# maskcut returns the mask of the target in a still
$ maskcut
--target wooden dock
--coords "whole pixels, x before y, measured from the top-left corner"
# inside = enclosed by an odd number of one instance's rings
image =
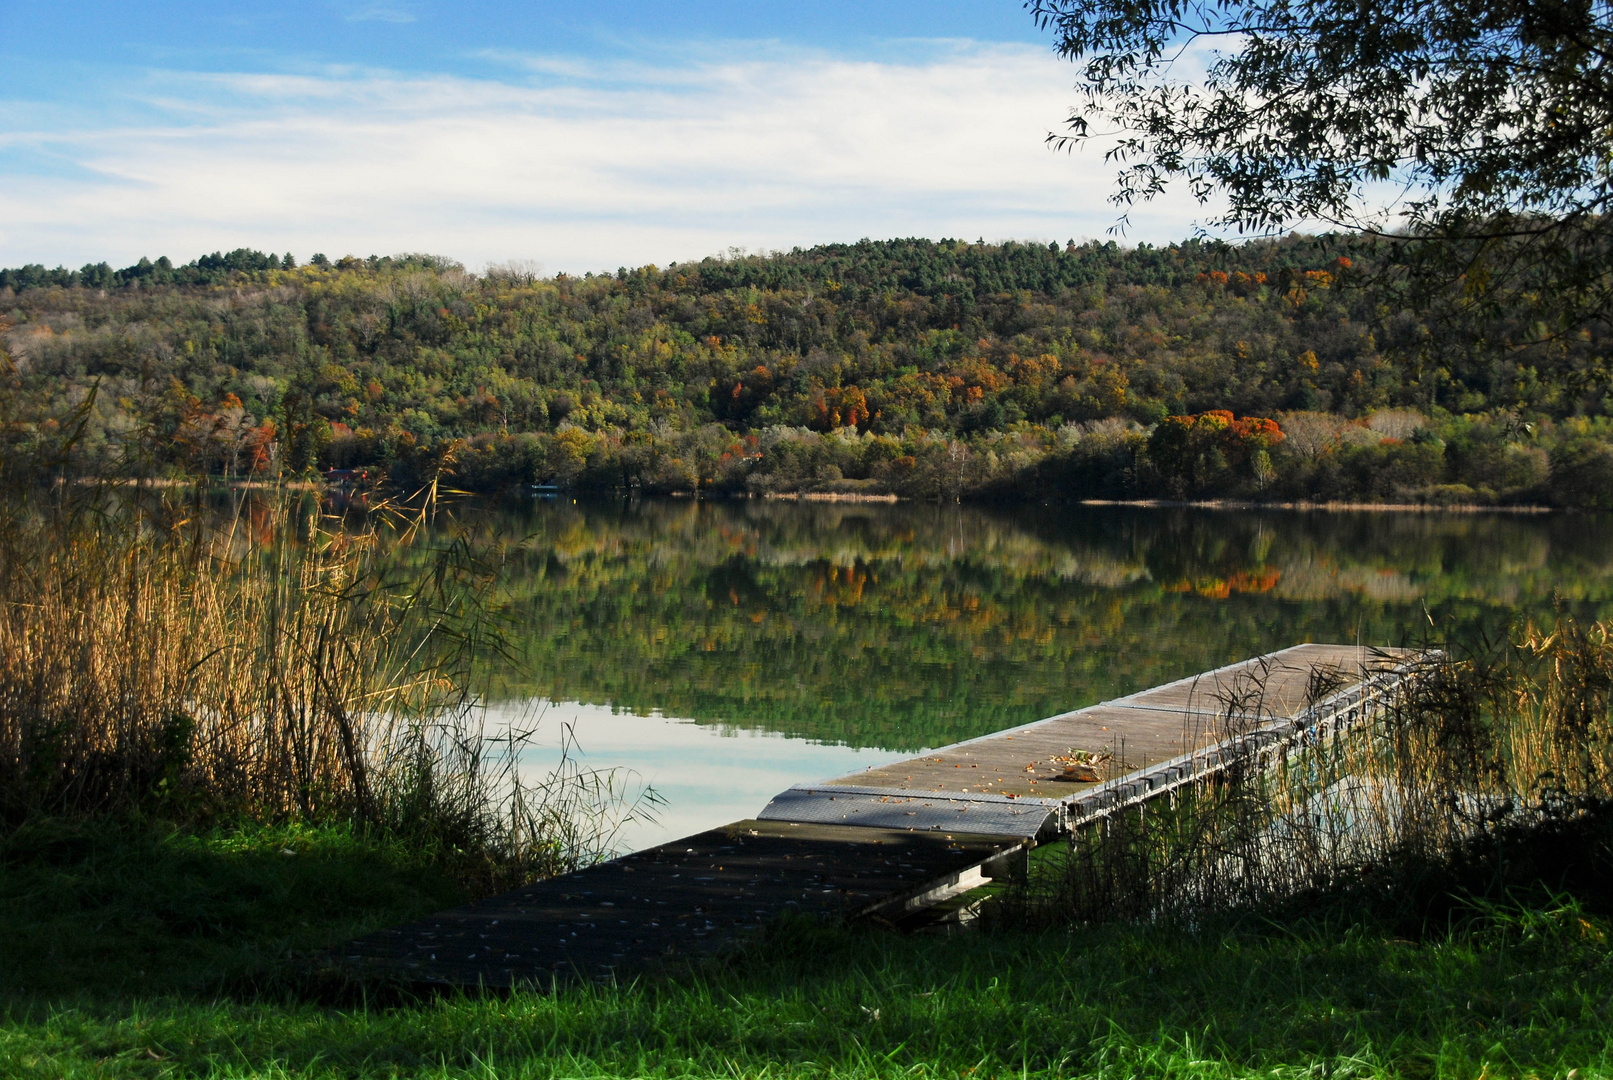
[[[556,978],[608,979],[669,957],[710,955],[789,912],[819,918],[879,917],[893,923],[1023,870],[1030,848],[1061,835],[1085,821],[1163,795],[1247,755],[1279,752],[1286,742],[1367,717],[1405,675],[1408,652],[1307,644],[848,776],[793,787],[774,798],[758,816],[353,941],[333,954],[339,964],[360,974],[382,974],[418,982],[476,986],[547,985]]]

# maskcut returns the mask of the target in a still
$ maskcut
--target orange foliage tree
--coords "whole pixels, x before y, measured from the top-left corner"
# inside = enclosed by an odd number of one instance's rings
[[[1261,484],[1263,470],[1270,470],[1268,451],[1285,438],[1278,424],[1269,418],[1253,417],[1237,418],[1228,410],[1211,410],[1194,415],[1168,416],[1157,425],[1147,441],[1147,456],[1167,488],[1174,494],[1188,494],[1214,486],[1224,489],[1230,481],[1245,479]]]

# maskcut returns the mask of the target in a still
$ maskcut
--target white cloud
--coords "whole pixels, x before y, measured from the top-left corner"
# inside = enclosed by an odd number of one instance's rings
[[[372,21],[399,24],[416,22],[417,15],[406,5],[394,3],[367,3],[351,11],[345,16],[347,21],[352,22]]]
[[[921,62],[859,62],[766,50],[693,65],[596,67],[556,58],[532,58],[531,66],[570,77],[538,84],[352,71],[303,76],[161,74],[147,102],[150,124],[50,132],[0,131],[0,155],[48,154],[74,163],[69,176],[0,169],[0,264],[108,259],[116,263],[163,252],[179,258],[239,244],[306,255],[427,250],[460,258],[470,266],[522,257],[568,272],[694,258],[739,245],[755,250],[904,235],[1055,239],[1103,235],[1119,214],[1107,201],[1114,171],[1097,152],[1054,154],[1042,142],[1068,111],[1072,71],[1043,51],[1025,46],[952,46]],[[1133,212],[1131,238],[1161,241],[1184,236],[1204,213],[1185,199],[1169,199]]]

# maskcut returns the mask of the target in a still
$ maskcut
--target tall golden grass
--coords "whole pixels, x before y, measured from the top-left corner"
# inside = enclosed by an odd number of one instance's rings
[[[1072,834],[1066,858],[1032,884],[1013,911],[1038,921],[1097,922],[1115,919],[1199,919],[1217,912],[1269,909],[1303,896],[1367,888],[1389,893],[1407,886],[1408,876],[1433,871],[1447,875],[1491,857],[1501,844],[1527,844],[1531,834],[1613,806],[1613,624],[1580,625],[1565,618],[1549,629],[1528,625],[1504,641],[1425,651],[1384,704],[1359,723],[1328,725],[1319,736],[1292,740],[1276,753],[1249,753],[1172,797],[1100,818]],[[1223,729],[1236,733],[1266,726],[1261,686],[1237,688],[1223,702]],[[1311,691],[1318,708],[1338,684],[1319,678]]]
[[[174,820],[341,821],[451,853],[459,873],[484,889],[560,871],[601,854],[608,845],[614,788],[610,777],[567,768],[536,788],[521,785],[514,767],[519,745],[481,732],[464,677],[466,657],[497,642],[485,633],[489,582],[462,545],[446,544],[401,558],[419,534],[387,527],[385,513],[356,524],[326,516],[305,493],[265,492],[220,511],[183,490],[70,490],[60,485],[53,494],[15,490],[0,520],[0,822],[11,827],[35,815],[157,814]]]

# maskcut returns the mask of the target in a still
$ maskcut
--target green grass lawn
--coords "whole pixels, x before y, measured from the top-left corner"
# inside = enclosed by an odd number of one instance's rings
[[[731,960],[616,987],[568,987],[554,993],[412,999],[333,989],[305,977],[297,957],[353,934],[456,902],[454,884],[403,850],[367,845],[342,832],[267,830],[194,836],[151,826],[53,826],[30,828],[0,849],[0,1076],[502,1077],[507,1076],[1307,1076],[1380,1075],[1446,1077],[1613,1076],[1613,927],[1571,898],[1481,910],[1450,930],[1412,940],[1331,914],[1282,926],[1264,922],[1191,931],[1110,927],[1064,932],[911,936],[790,924]]]

